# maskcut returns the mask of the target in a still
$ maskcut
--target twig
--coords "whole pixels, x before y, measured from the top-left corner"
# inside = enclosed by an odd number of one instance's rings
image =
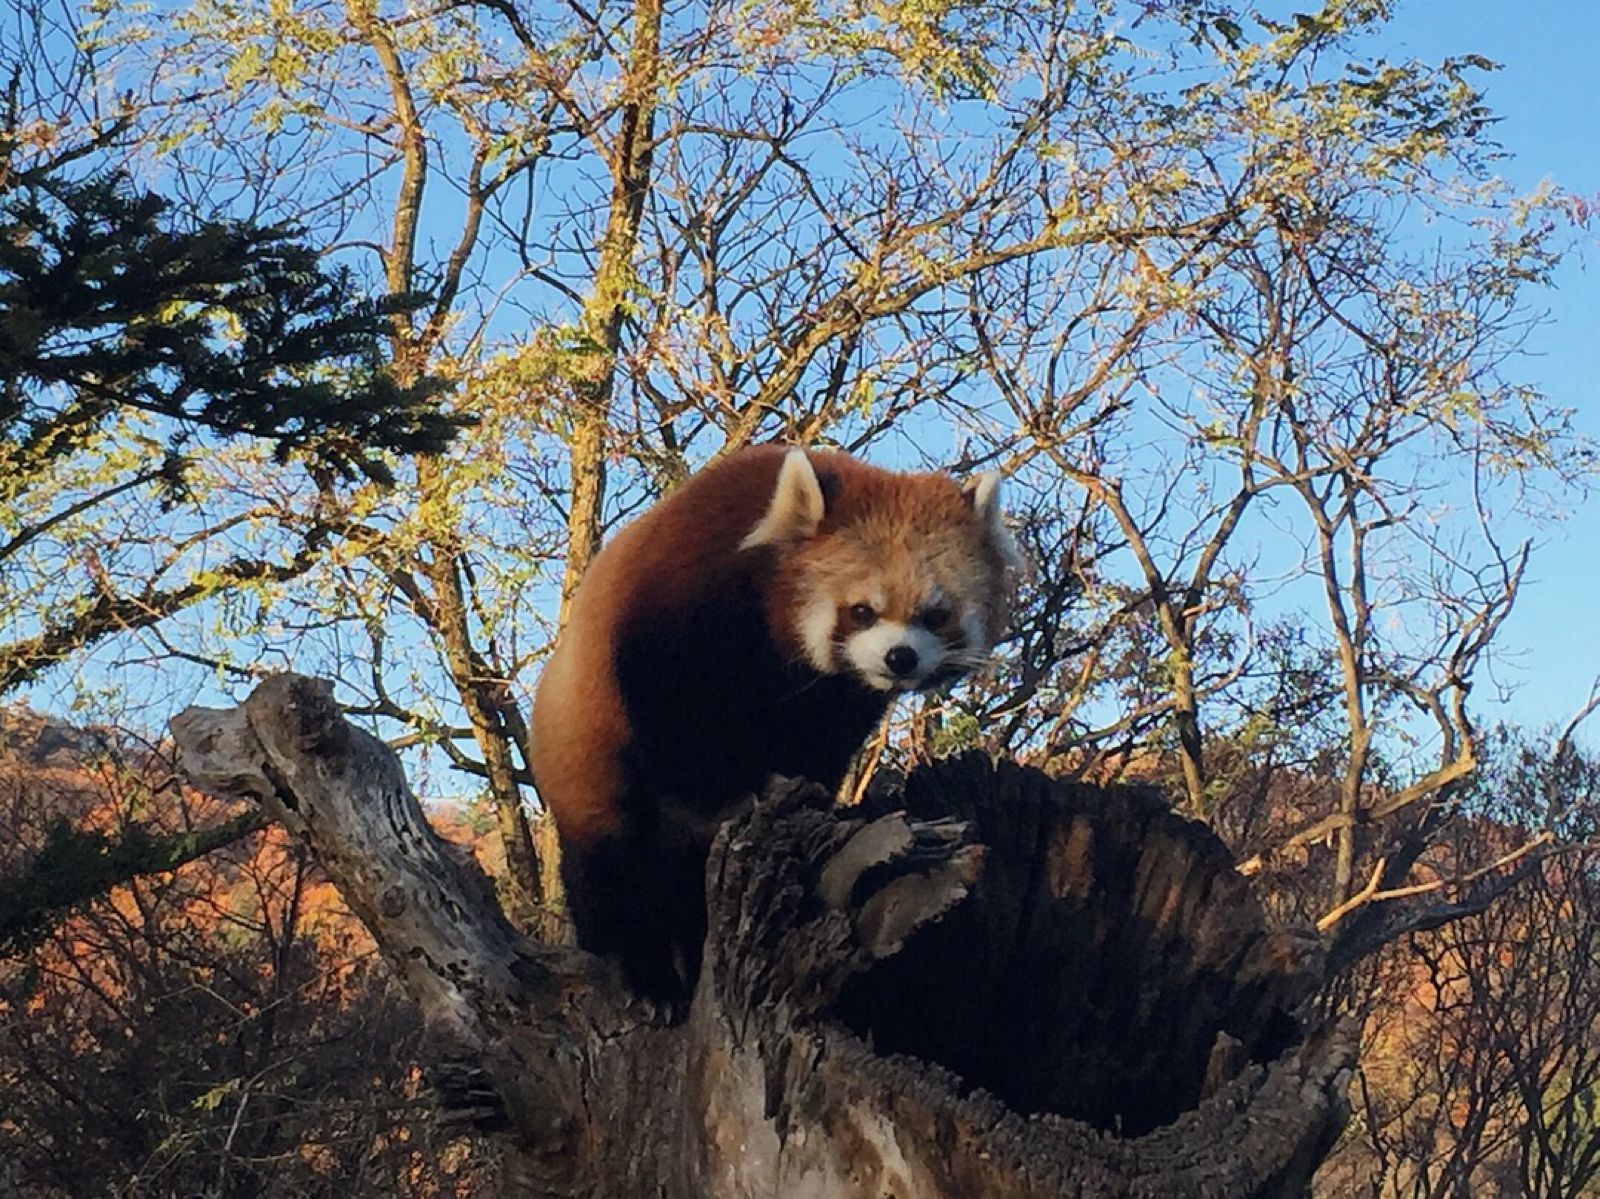
[[[1359,892],[1321,917],[1316,926],[1319,932],[1325,932],[1354,910],[1371,903],[1411,897],[1436,891],[1449,887],[1459,888],[1512,864],[1539,847],[1554,841],[1554,835],[1547,829],[1518,848],[1503,855],[1494,861],[1464,875],[1380,891],[1378,886],[1387,858],[1380,858],[1367,885]]]

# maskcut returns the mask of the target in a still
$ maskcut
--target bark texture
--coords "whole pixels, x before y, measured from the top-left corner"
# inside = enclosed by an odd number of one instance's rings
[[[201,786],[252,797],[307,841],[440,1032],[435,1078],[442,1103],[508,1139],[523,1194],[688,1199],[938,1199],[942,1197],[1289,1196],[1300,1194],[1341,1126],[1354,1041],[1347,1025],[1303,1026],[1294,1011],[1319,980],[1321,943],[1313,933],[1271,930],[1219,842],[1142,791],[1069,786],[1020,768],[968,757],[912,775],[902,793],[836,812],[815,787],[783,782],[722,829],[708,863],[709,938],[702,979],[686,1022],[663,1028],[627,1000],[598,961],[577,950],[526,941],[504,919],[484,878],[430,830],[387,747],[342,720],[324,683],[289,675],[269,679],[237,710],[184,712],[172,726],[188,771]]]

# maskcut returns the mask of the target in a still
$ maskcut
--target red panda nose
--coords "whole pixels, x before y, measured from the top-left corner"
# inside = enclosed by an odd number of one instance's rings
[[[908,646],[899,645],[888,650],[885,656],[885,663],[891,673],[897,676],[902,677],[909,675],[917,669],[919,660],[916,651]]]

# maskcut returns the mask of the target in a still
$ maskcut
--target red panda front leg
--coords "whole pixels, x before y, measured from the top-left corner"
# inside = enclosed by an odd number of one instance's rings
[[[698,976],[707,922],[703,903],[692,901],[703,893],[704,866],[710,841],[692,838],[686,829],[668,830],[660,826],[666,823],[647,810],[625,821],[620,831],[585,844],[563,844],[562,875],[568,908],[581,946],[616,965],[629,990],[660,1008],[669,1018],[689,1002]]]

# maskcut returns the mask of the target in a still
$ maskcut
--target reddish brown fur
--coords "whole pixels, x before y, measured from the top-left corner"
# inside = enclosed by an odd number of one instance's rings
[[[772,591],[769,613],[774,629],[794,639],[794,621],[805,592],[821,583],[826,591],[847,594],[852,583],[878,576],[887,584],[880,616],[903,622],[911,620],[925,598],[923,590],[931,580],[940,584],[951,598],[973,602],[987,611],[986,632],[991,643],[999,636],[1009,614],[1005,594],[992,586],[1007,570],[1000,551],[988,541],[966,494],[955,480],[942,473],[897,473],[873,467],[842,454],[811,451],[810,456],[818,471],[832,471],[841,482],[815,538],[782,557]]]
[[[622,818],[613,801],[620,783],[617,761],[630,731],[611,665],[618,635],[644,604],[656,609],[682,607],[722,585],[736,568],[739,544],[766,512],[787,447],[763,446],[746,449],[698,473],[619,532],[594,560],[573,601],[570,619],[542,676],[535,700],[535,777],[564,839],[583,844],[616,832]],[[996,577],[1004,567],[984,538],[961,486],[943,473],[893,473],[834,451],[807,451],[815,468],[836,480],[818,536],[780,557],[766,606],[771,629],[791,656],[803,654],[794,622],[808,574],[847,581],[881,574],[889,581],[885,617],[908,620],[922,597],[916,590],[931,574],[953,588]],[[997,638],[1007,616],[1002,595],[987,597],[988,637]],[[586,713],[582,722],[563,719],[567,710]]]
[[[739,543],[766,511],[786,449],[767,445],[737,454],[696,475],[617,533],[592,563],[573,600],[569,621],[541,678],[534,705],[535,748],[533,768],[543,802],[551,809],[563,840],[583,845],[616,832],[622,819],[614,801],[620,784],[618,758],[630,732],[612,665],[619,632],[642,606],[687,607],[700,593],[717,588],[733,569]],[[569,711],[585,713],[585,720],[566,720]]]
[[[942,474],[893,474],[833,452],[807,453],[825,500],[821,524],[807,537],[784,521],[766,524],[789,449],[772,445],[741,451],[696,475],[624,529],[597,555],[580,586],[534,700],[534,772],[542,799],[558,823],[569,905],[582,945],[617,958],[638,992],[675,1002],[697,974],[703,923],[704,854],[721,816],[776,771],[835,786],[893,697],[851,672],[830,639],[836,611],[868,600],[883,619],[909,623],[943,602],[982,617],[985,645],[970,646],[958,620],[931,632],[957,650],[986,650],[1006,616],[999,581],[1005,575],[1006,556],[960,486]],[[803,617],[820,612],[808,644]],[[816,507],[806,504],[799,523],[808,526]],[[757,544],[742,548],[760,526]]]

